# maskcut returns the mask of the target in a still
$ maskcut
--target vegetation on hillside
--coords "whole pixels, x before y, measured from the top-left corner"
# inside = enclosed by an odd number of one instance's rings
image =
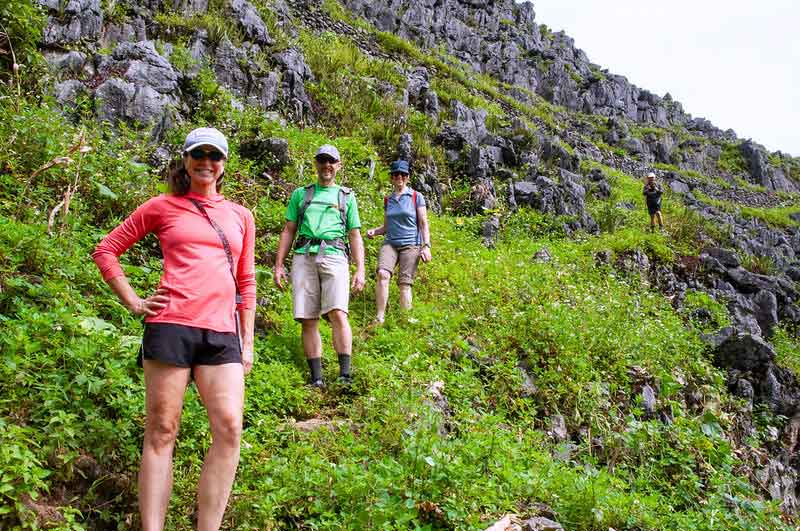
[[[693,318],[692,309],[706,308],[720,327],[727,321],[725,308],[697,292],[679,312],[637,273],[615,266],[636,249],[665,267],[720,234],[694,217],[673,194],[665,198],[666,234],[648,234],[639,180],[620,171],[596,165],[612,180],[613,197],[589,205],[604,231],[599,237],[565,238],[560,221],[528,209],[459,217],[458,212],[432,217],[434,261],[420,268],[413,312],[401,313],[392,299],[386,325],[372,329],[374,283],[352,301],[356,381],[352,390],[333,387],[321,394],[307,386],[298,326],[291,317],[291,297],[272,286],[270,267],[285,209],[286,188],[311,180],[311,157],[317,145],[334,138],[346,164],[341,179],[356,190],[365,227],[380,224],[387,163],[401,132],[413,133],[417,157],[434,159],[453,189],[464,188],[463,177],[446,165],[429,118],[377,96],[372,79],[401,83],[391,63],[369,59],[343,37],[302,31],[297,39],[318,81],[307,88],[320,109],[320,123],[313,126],[282,125],[249,106],[241,110],[207,68],[190,83],[200,99],[191,120],[169,131],[164,144],[173,151],[190,128],[211,123],[223,129],[231,143],[224,194],[254,211],[257,222],[258,331],[255,368],[248,378],[242,458],[224,527],[228,529],[483,529],[504,513],[534,514],[545,503],[567,530],[645,530],[790,529],[777,507],[747,478],[772,420],[767,412],[755,412],[758,429],[751,441],[738,439],[740,403],[731,398],[699,335],[710,326]],[[115,300],[88,256],[104,234],[147,198],[163,191],[161,168],[151,165],[156,147],[142,128],[100,125],[79,115],[64,116],[48,95],[52,79],[30,73],[41,66],[35,43],[44,22],[29,0],[0,8],[0,23],[17,25],[10,43],[27,62],[19,73],[5,71],[0,93],[0,138],[6,139],[0,179],[0,528],[136,529],[135,479],[144,421],[142,374],[134,362],[142,324]],[[210,438],[203,406],[192,388],[187,394],[175,458],[176,480],[168,529],[191,529],[194,489]],[[124,269],[140,294],[154,290],[161,272],[157,241],[147,238],[124,255]],[[241,143],[271,135],[287,139],[293,163],[266,179],[262,163],[239,156]],[[495,91],[448,63],[434,80],[439,91],[460,99],[479,88],[490,109],[502,114]],[[500,214],[503,227],[495,249],[484,248],[479,237],[481,222],[490,214]],[[780,331],[780,352],[789,359],[798,345],[792,331]],[[656,390],[656,410],[648,412],[641,395],[644,385]],[[367,270],[375,269],[379,242],[367,242]],[[334,376],[328,328],[323,328],[328,377]],[[423,60],[411,45],[394,43],[410,62]],[[299,429],[297,423],[317,418],[325,426],[310,433]],[[610,262],[598,263],[597,253],[611,250]],[[545,248],[550,259],[533,258]],[[524,108],[531,120],[540,111]]]

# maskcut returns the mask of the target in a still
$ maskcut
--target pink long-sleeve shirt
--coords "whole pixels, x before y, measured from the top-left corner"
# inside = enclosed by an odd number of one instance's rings
[[[223,245],[216,231],[189,198],[197,199],[202,203],[210,217],[221,227],[227,238],[232,252],[243,309],[255,309],[256,289],[254,258],[255,225],[252,213],[244,207],[224,199],[223,195],[203,196],[189,192],[186,196],[162,195],[150,199],[139,207],[121,224],[108,234],[96,248],[92,256],[106,281],[124,274],[117,258],[135,243],[151,232],[158,237],[164,258],[163,273],[159,286],[167,290],[169,298],[167,306],[156,315],[146,317],[145,322],[181,324],[221,332],[235,332],[235,286]]]

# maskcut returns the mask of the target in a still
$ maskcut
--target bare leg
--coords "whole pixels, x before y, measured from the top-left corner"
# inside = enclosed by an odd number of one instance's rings
[[[651,216],[650,214],[650,228],[651,232],[654,231],[655,226],[655,222],[656,214],[652,214]]]
[[[399,287],[400,303],[400,307],[405,310],[410,310],[412,307],[412,286],[408,284],[400,284]]]
[[[146,392],[146,420],[141,465],[138,477],[138,493],[139,507],[143,531],[162,531],[164,523],[173,483],[172,458],[175,441],[177,435],[185,390],[190,376],[190,368],[177,367],[152,360],[143,360]]]
[[[301,321],[302,327],[302,341],[305,355],[307,359],[320,358],[322,354],[321,338],[319,332],[319,319],[305,319]]]
[[[340,310],[331,310],[328,314],[332,329],[333,343],[334,348],[337,354],[351,354],[352,348],[352,334],[347,314]]]
[[[195,380],[199,394],[207,410],[212,434],[212,444],[206,456],[202,470],[198,490],[198,531],[217,531],[220,527],[228,501],[239,460],[244,396],[244,374],[242,365],[237,363],[220,365],[199,365],[195,367]]]
[[[662,214],[660,211],[656,213],[656,219],[657,217],[659,227],[663,228],[663,219]]]
[[[376,320],[379,322],[383,322],[385,318],[385,314],[388,298],[390,276],[390,273],[385,270],[381,269],[377,271],[376,285],[376,289],[375,293],[376,297]]]

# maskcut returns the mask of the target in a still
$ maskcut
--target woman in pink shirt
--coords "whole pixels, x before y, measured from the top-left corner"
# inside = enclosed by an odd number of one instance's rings
[[[239,459],[244,395],[244,376],[252,369],[255,302],[254,245],[256,229],[251,211],[226,199],[219,193],[229,146],[223,134],[214,128],[199,128],[189,133],[183,146],[182,163],[168,178],[170,192],[145,202],[99,244],[92,255],[106,282],[130,311],[145,318],[145,328],[139,360],[144,369],[146,400],[146,419],[138,495],[142,526],[146,531],[163,529],[172,483],[172,457],[182,409],[184,392],[192,377],[208,414],[213,439],[202,469],[198,491],[198,530],[215,530],[220,527]],[[151,231],[158,237],[164,259],[163,275],[156,292],[143,299],[130,287],[117,258]]]

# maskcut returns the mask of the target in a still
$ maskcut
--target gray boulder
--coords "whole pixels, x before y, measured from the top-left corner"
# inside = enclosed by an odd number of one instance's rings
[[[428,70],[424,67],[416,67],[408,76],[407,92],[408,94],[408,103],[420,111],[434,118],[438,118],[440,110],[438,96],[430,87]]]
[[[777,300],[774,294],[770,291],[762,290],[757,293],[753,296],[753,300],[756,310],[755,316],[763,335],[767,337],[771,335],[773,329],[778,323],[778,311]]]
[[[524,521],[522,525],[522,531],[564,531],[564,528],[557,522],[545,517],[537,516]]]
[[[494,248],[496,243],[500,228],[500,222],[499,217],[495,215],[483,222],[481,228],[481,235],[483,239],[483,244],[489,248]]]
[[[642,389],[641,393],[642,405],[648,418],[651,418],[655,416],[657,403],[655,392],[650,385],[645,385]]]
[[[75,106],[79,97],[84,96],[88,96],[90,93],[87,87],[81,82],[77,80],[67,80],[56,84],[54,92],[56,99],[60,106],[67,108],[71,108]]]
[[[110,47],[122,42],[137,42],[147,40],[146,22],[144,18],[138,16],[130,20],[119,24],[113,23],[108,24],[103,32],[100,42],[105,46]]]
[[[42,0],[38,0],[40,5],[47,8],[50,12],[47,25],[44,30],[43,44],[50,46],[98,40],[103,23],[103,15],[100,0]]]
[[[714,258],[719,261],[719,263],[727,268],[738,268],[741,264],[739,259],[735,251],[718,247],[704,248],[703,253]]]
[[[86,54],[78,51],[72,51],[64,53],[51,51],[44,54],[45,59],[53,70],[62,78],[80,78],[87,79],[95,75],[95,71],[94,66]]]
[[[267,166],[273,169],[282,168],[291,163],[288,141],[282,138],[271,137],[264,139],[258,139],[241,143],[239,151],[241,156],[248,159],[264,161]]]
[[[229,6],[234,17],[243,29],[247,38],[251,41],[260,45],[269,46],[275,42],[270,36],[267,27],[255,7],[249,2],[245,0],[231,0]]]
[[[217,80],[228,88],[235,94],[241,97],[246,97],[248,93],[249,80],[249,76],[242,65],[247,65],[248,59],[246,51],[233,45],[229,39],[224,38],[217,47],[214,57],[214,63],[213,67]]]
[[[305,91],[304,82],[314,80],[313,72],[305,62],[302,52],[294,47],[272,55],[273,59],[283,68],[281,88],[282,94],[281,98],[289,111],[289,115],[295,119],[303,121],[311,118],[311,103]]]
[[[745,160],[748,165],[751,181],[770,190],[792,192],[800,191],[800,186],[796,183],[789,179],[781,168],[770,165],[767,153],[764,147],[747,140],[740,145],[740,151]]]
[[[684,195],[690,193],[691,191],[690,187],[685,183],[681,181],[677,180],[673,180],[668,183],[670,188],[673,192]]]
[[[514,204],[519,205],[527,205],[547,214],[561,215],[575,217],[575,224],[570,226],[571,230],[584,230],[594,233],[598,231],[597,224],[585,209],[585,189],[577,182],[581,177],[561,169],[561,179],[559,184],[544,176],[537,176],[534,181],[524,181],[513,183],[512,187]]]
[[[785,465],[779,461],[770,459],[764,467],[755,474],[759,482],[767,491],[773,501],[780,502],[780,506],[782,510],[789,514],[796,514],[800,507],[796,496],[797,486],[797,472],[791,467]]]
[[[110,78],[100,85],[95,91],[96,105],[96,111],[98,119],[102,121],[108,121],[114,123],[126,117],[131,104],[136,93],[136,88],[133,84],[118,78]]]
[[[177,90],[178,82],[178,74],[167,60],[157,52],[152,41],[145,41],[133,43],[120,43],[114,50],[112,56],[113,61],[105,64],[105,70],[118,70],[127,66],[124,77],[138,86],[146,85],[163,94],[172,94]]]
[[[771,346],[759,337],[751,334],[733,333],[715,349],[715,362],[717,366],[736,369],[744,372],[762,369],[775,360],[775,353]]]

